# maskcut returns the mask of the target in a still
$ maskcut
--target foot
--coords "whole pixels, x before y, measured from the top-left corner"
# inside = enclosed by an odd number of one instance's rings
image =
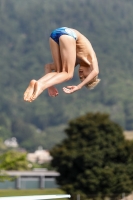
[[[49,96],[54,97],[55,97],[59,94],[57,89],[53,86],[52,86],[48,88],[48,92]]]
[[[34,101],[43,91],[43,89],[42,84],[37,81],[36,80],[34,87],[34,91],[30,99],[30,102]]]
[[[24,95],[24,99],[25,101],[29,101],[30,103],[30,99],[33,94],[34,90],[35,84],[37,81],[35,80],[31,80],[28,87],[25,92]]]

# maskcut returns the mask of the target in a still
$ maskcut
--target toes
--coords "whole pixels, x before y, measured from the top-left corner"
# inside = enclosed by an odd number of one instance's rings
[[[33,94],[34,88],[35,85],[37,81],[33,79],[34,80],[31,80],[27,89],[24,94],[24,99],[25,101],[29,101],[30,103],[30,99]]]

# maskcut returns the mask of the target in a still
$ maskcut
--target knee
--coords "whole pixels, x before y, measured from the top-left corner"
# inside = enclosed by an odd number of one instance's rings
[[[32,84],[34,84],[36,81],[37,80],[33,79],[29,82]]]
[[[68,74],[68,80],[71,80],[73,78],[73,74]]]
[[[49,64],[45,64],[44,67],[44,71],[46,72],[49,68]]]
[[[44,68],[47,69],[49,69],[51,65],[50,63],[46,64],[45,64]]]
[[[44,71],[48,73],[52,71],[53,70],[55,70],[54,64],[53,63],[49,63],[44,66]]]

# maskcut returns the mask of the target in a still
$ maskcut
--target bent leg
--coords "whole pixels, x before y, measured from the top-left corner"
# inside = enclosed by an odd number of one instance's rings
[[[60,42],[60,50],[62,65],[62,71],[66,71],[69,75],[69,76],[73,77],[74,71],[76,60],[76,43],[75,39],[70,36],[66,35],[62,35],[59,40]]]
[[[57,73],[49,79],[46,81],[44,77],[43,77],[36,82],[35,85],[35,89],[33,94],[31,98],[31,101],[35,100],[44,90],[54,85],[59,84],[63,82],[67,81],[73,77],[74,70],[76,58],[76,41],[71,37],[66,35],[62,35],[60,38],[60,48],[59,50],[59,45],[58,47],[55,41],[53,41],[50,37],[50,42],[51,50],[55,67],[57,69]],[[59,71],[61,70],[62,72]]]
[[[55,68],[56,72],[58,72],[58,73],[62,71],[62,67],[61,64],[62,66],[60,51],[59,45],[51,38],[49,38],[49,43],[50,47],[53,60],[53,61]]]
[[[34,100],[46,89],[54,85],[59,84],[68,80],[69,80],[69,77],[67,72],[60,72],[62,73],[57,73],[49,79],[47,81],[43,81],[43,77],[37,81],[36,82],[34,86],[34,90],[33,94],[30,99],[30,102]]]
[[[35,88],[35,83],[38,81],[34,80],[31,80],[29,84],[29,85],[24,93],[24,100],[26,101],[30,101],[30,99],[34,92]],[[46,81],[55,75],[57,72],[50,72],[52,73],[48,73],[45,75],[40,79],[40,84],[43,80],[43,82]],[[52,65],[55,65],[53,63],[49,63],[48,65],[47,63],[47,67],[52,68]],[[54,66],[53,67],[54,69]]]

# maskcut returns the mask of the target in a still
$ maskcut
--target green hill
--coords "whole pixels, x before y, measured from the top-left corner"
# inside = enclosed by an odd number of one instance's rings
[[[32,0],[0,0],[0,67],[1,71],[0,76],[0,88],[1,92],[0,99],[0,137],[4,139],[12,136],[16,137],[21,146],[30,150],[34,150],[37,146],[41,145],[45,148],[50,148],[65,137],[63,131],[68,121],[73,118],[88,112],[106,112],[110,114],[112,119],[121,125],[125,130],[133,130],[133,94],[132,90],[133,86],[133,61],[132,57],[133,51],[133,2],[129,0],[126,1],[122,0],[79,0],[81,1],[73,0],[38,0],[40,1]],[[62,87],[71,84],[77,84],[79,80],[77,73],[78,68],[72,80],[57,87],[59,90],[59,96],[55,98],[50,98],[46,91],[34,102],[31,104],[23,101],[23,94],[29,82],[32,78],[37,79],[42,76],[44,72],[43,67],[47,62],[51,62],[51,57],[48,40],[49,35],[52,30],[62,26],[66,26],[75,28],[82,32],[91,42],[96,52],[99,63],[101,82],[96,89],[90,91],[85,88],[71,95],[63,94]]]

